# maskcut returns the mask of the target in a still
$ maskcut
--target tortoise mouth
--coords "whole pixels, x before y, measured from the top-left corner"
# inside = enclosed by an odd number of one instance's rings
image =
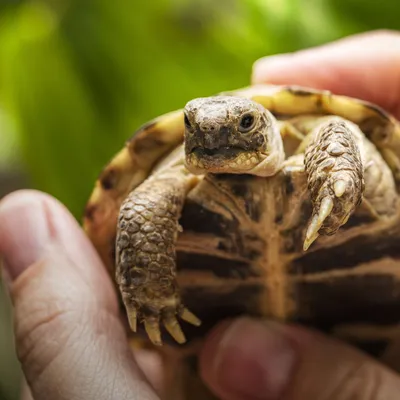
[[[235,146],[225,146],[217,148],[211,149],[198,146],[192,149],[190,153],[194,154],[198,158],[213,158],[217,157],[226,158],[233,158],[242,152],[246,151],[244,148]]]
[[[186,154],[186,166],[191,172],[196,173],[212,172],[213,173],[246,173],[257,165],[261,160],[262,156],[257,152],[251,150],[247,150],[241,147],[221,147],[217,149],[206,149],[202,147],[197,147]]]

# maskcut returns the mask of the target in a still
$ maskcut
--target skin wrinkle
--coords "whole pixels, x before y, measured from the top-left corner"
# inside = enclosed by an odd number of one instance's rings
[[[24,310],[26,306],[30,310],[28,318],[16,318],[16,336],[20,344],[19,349],[20,353],[20,357],[24,358],[28,356],[29,352],[29,341],[35,341],[31,338],[41,337],[41,331],[47,331],[46,325],[51,324],[55,322],[56,324],[64,318],[68,313],[81,312],[82,304],[76,305],[77,310],[74,310],[74,299],[65,298],[56,303],[47,303],[38,299],[36,301],[38,308],[36,313],[32,313],[32,303],[29,301],[25,306],[23,299],[21,304],[16,304],[18,314],[24,315]],[[31,280],[34,279],[40,280],[40,275],[46,274],[46,265],[49,261],[43,260],[36,263],[22,273],[15,283],[12,288],[14,298],[19,299],[18,292],[24,291],[24,286],[32,284]],[[99,313],[98,306],[99,304],[93,296],[93,301],[86,303],[95,305],[92,312]],[[105,309],[112,319],[114,314]],[[33,321],[36,323],[32,326],[29,326],[29,321]],[[47,280],[50,278],[48,274],[43,280]],[[45,309],[41,308],[45,305]],[[40,333],[36,334],[37,330]]]
[[[97,385],[96,382],[99,376],[105,376],[108,383],[110,378],[115,384],[116,375],[116,371],[111,374],[107,374],[107,366],[110,359],[110,355],[106,353],[101,358],[97,358],[94,365],[90,359],[90,354],[94,353],[101,352],[103,347],[101,342],[107,342],[108,338],[103,338],[104,334],[97,332],[93,332],[86,328],[87,332],[82,335],[87,337],[89,340],[93,335],[95,340],[90,340],[87,346],[85,346],[81,355],[76,361],[77,367],[90,371],[90,375],[84,379],[81,385],[86,388],[87,392],[90,393],[92,389],[94,391],[93,395],[97,398],[108,398],[107,393],[112,393],[109,388],[109,384],[103,385]],[[88,315],[88,319],[93,319],[93,322],[95,323],[93,316]],[[92,327],[92,322],[87,325]],[[98,325],[94,324],[95,329]]]
[[[59,324],[60,318],[65,317],[66,313],[64,312],[52,317],[48,320],[42,322],[23,338],[22,339],[20,334],[17,340],[19,340],[18,353],[17,351],[18,357],[22,364],[26,366],[26,369],[38,379],[43,372],[43,369],[47,369],[58,355],[58,349],[66,346],[69,336],[73,335],[73,332],[64,332],[65,337],[59,336],[57,342],[50,345],[43,340],[46,336],[46,332],[51,329],[53,325]],[[44,355],[47,355],[45,364],[42,362],[36,366],[36,361],[38,357],[38,353],[43,360]],[[53,354],[50,350],[55,345],[57,348],[57,352]]]
[[[108,353],[106,357],[102,357],[99,361],[95,366],[91,379],[91,382],[88,383],[88,386],[96,386],[96,377],[103,375],[102,372],[103,370],[107,371],[107,365],[112,361],[110,356]],[[97,395],[98,398],[108,398],[114,393],[114,389],[116,385],[116,378],[118,371],[114,370],[113,374],[109,375],[105,374],[110,380],[111,384],[110,383],[104,386],[99,386],[99,392]],[[100,337],[95,341],[95,345],[100,348],[94,351],[101,351],[102,347],[101,341],[103,340],[108,341],[107,337],[102,337],[105,335],[100,331],[95,333]]]
[[[97,397],[101,395],[101,391],[106,391],[106,388],[101,385],[93,384],[98,376],[102,376],[102,363],[104,367],[105,354],[100,358],[95,358],[95,363],[91,360],[90,354],[96,353],[101,350],[101,346],[99,344],[101,337],[94,332],[88,327],[92,327],[92,323],[97,323],[90,314],[81,322],[90,322],[86,324],[88,325],[82,324],[82,333],[77,335],[78,338],[82,337],[86,338],[87,344],[85,347],[77,340],[71,341],[71,345],[72,351],[68,350],[73,354],[79,354],[79,357],[73,360],[72,368],[77,370],[81,369],[90,371],[89,375],[86,377],[80,385],[84,388],[86,387],[86,392],[89,393],[94,389],[93,395]],[[81,377],[79,375],[76,380],[79,382]],[[96,324],[94,324],[92,328],[96,329]],[[76,347],[76,351],[73,351],[73,347]],[[96,349],[96,347],[100,347],[100,349]],[[96,394],[96,388],[98,391]],[[83,391],[85,394],[85,389]],[[106,376],[108,378],[107,373]]]
[[[103,385],[97,385],[96,382],[98,376],[105,376],[108,383],[111,378],[111,381],[115,383],[111,386],[115,386],[116,375],[116,371],[111,374],[103,373],[102,372],[107,370],[107,364],[111,361],[109,353],[105,353],[101,359],[96,359],[97,362],[94,364],[90,361],[90,354],[93,353],[101,352],[102,348],[101,341],[108,341],[107,337],[103,338],[101,333],[88,331],[85,336],[89,339],[91,336],[95,336],[94,340],[90,340],[88,346],[84,347],[81,358],[83,362],[90,365],[80,365],[81,368],[90,370],[90,375],[86,378],[84,380],[81,385],[87,387],[88,394],[93,389],[95,398],[108,398],[107,394],[110,391],[109,384]],[[76,359],[76,364],[81,364],[80,360]],[[86,352],[87,354],[89,357],[86,357]],[[96,328],[97,324],[93,327]],[[90,322],[89,326],[91,326]]]
[[[343,400],[345,400],[348,393],[350,395],[350,399],[352,399],[352,394],[348,392],[351,391],[351,384],[356,376],[358,375],[364,364],[366,360],[359,360],[356,366],[351,366],[351,368],[348,372],[343,374],[333,387],[331,391],[326,393],[326,400],[334,400],[338,398],[337,396],[340,392]]]
[[[371,393],[390,393],[385,387],[396,387],[394,379],[398,379],[391,371],[371,358],[344,344],[334,339],[327,339],[318,332],[312,331],[308,332],[304,328],[293,326],[284,326],[282,331],[297,349],[297,353],[299,356],[297,372],[292,379],[288,381],[287,391],[281,398],[285,400],[303,399],[297,395],[307,396],[318,395],[318,400],[370,400],[379,400],[381,397],[373,397]],[[313,376],[312,372],[321,373],[321,378],[329,381],[327,373],[331,374],[334,384],[331,391],[329,383],[316,392],[310,392],[313,388],[313,382],[307,382],[305,386],[303,379],[308,376]],[[325,362],[332,357],[334,366],[337,359],[337,354],[342,354],[342,361],[340,368],[327,366]],[[366,384],[357,384],[357,379],[361,382],[371,383],[375,379],[372,390]],[[299,392],[295,389],[303,386],[303,390]],[[320,360],[322,368],[316,368]],[[324,354],[324,358],[321,362],[320,354]],[[382,397],[387,400],[391,397]],[[368,373],[363,373],[366,368]],[[343,396],[348,393],[348,397]]]
[[[114,359],[115,353],[105,352],[110,335],[107,331],[116,325],[108,320],[110,316],[104,312],[104,319],[101,315],[90,312],[83,312],[80,316],[72,319],[76,325],[71,333],[62,349],[48,366],[41,377],[31,384],[39,385],[43,382],[45,386],[49,380],[47,375],[52,376],[52,370],[61,370],[58,364],[60,358],[65,365],[65,360],[70,360],[71,364],[62,366],[63,370],[88,371],[89,377],[86,373],[78,374],[75,380],[75,385],[80,388],[80,393],[85,396],[96,398],[103,393],[109,392],[114,395],[110,390],[109,379],[113,380],[113,385],[115,388],[115,383],[126,370],[126,366],[122,367],[123,362],[116,363],[121,365],[121,372],[114,369],[111,374],[107,370],[107,366],[116,364]],[[74,389],[68,386],[63,386],[63,381],[61,381],[60,393],[65,399],[75,398],[74,393]],[[95,353],[102,354],[101,360],[98,358],[91,359],[90,355]],[[120,344],[125,345],[124,334],[121,330],[121,339]],[[107,378],[102,380],[103,384],[99,385],[92,382],[98,382],[99,377]],[[70,354],[79,356],[71,359]],[[101,362],[93,365],[93,361]],[[54,381],[54,377],[50,377],[51,381]],[[129,354],[128,350],[125,354]],[[141,377],[141,381],[145,378]]]
[[[76,324],[66,339],[65,344],[61,348],[61,352],[60,350],[51,361],[47,364],[45,369],[43,369],[42,374],[38,374],[35,377],[35,381],[30,384],[33,385],[38,385],[42,384],[47,385],[48,380],[46,375],[52,375],[52,369],[57,370],[57,364],[60,358],[64,361],[61,363],[65,365],[63,369],[70,370],[79,370],[81,366],[81,361],[84,357],[85,352],[89,346],[85,346],[83,351],[73,352],[73,346],[76,342],[76,337],[84,337],[83,335],[79,335],[79,328],[83,330],[84,325],[80,324]],[[51,378],[55,384],[56,389],[55,391],[62,395],[66,391],[66,398],[71,398],[75,397],[73,393],[73,387],[69,393],[68,386],[65,391],[64,387],[63,373],[58,376]],[[67,360],[70,360],[70,354],[76,354],[77,356],[70,365],[62,359],[66,356],[64,356],[65,349],[67,349],[68,355]],[[85,394],[85,388],[81,391]]]
[[[34,348],[29,354],[36,353],[32,355],[32,361],[26,358],[22,360],[24,367],[26,377],[28,382],[33,389],[39,388],[43,385],[47,386],[48,379],[48,375],[52,376],[51,378],[52,386],[56,387],[58,392],[62,393],[59,382],[60,380],[59,376],[53,377],[53,371],[57,368],[57,364],[64,356],[64,352],[67,347],[69,353],[71,349],[68,345],[71,341],[72,336],[72,344],[76,338],[75,333],[79,327],[83,327],[79,324],[73,327],[68,333],[61,344],[58,342],[42,340],[36,343]],[[35,366],[35,360],[39,359],[38,354],[43,358],[43,354],[47,354],[49,358],[46,362],[42,362]],[[79,365],[79,360],[83,355],[81,351],[77,353],[78,358],[75,363],[67,368],[69,370],[75,370],[75,365]],[[40,388],[37,392],[43,392]],[[44,334],[43,338],[47,338]]]
[[[28,354],[23,358],[23,363],[35,378],[35,383],[40,381],[42,376],[53,370],[52,366],[58,359],[64,357],[64,352],[67,351],[67,354],[77,354],[78,358],[69,369],[74,371],[76,366],[79,371],[80,360],[90,346],[85,346],[82,351],[71,351],[76,343],[80,343],[85,339],[84,330],[85,324],[92,313],[84,313],[78,311],[74,312],[66,313],[56,319],[53,319],[49,326],[42,326],[38,334],[39,340],[34,341],[34,346]],[[42,366],[42,370],[36,370],[29,365],[34,364],[38,354],[43,358],[43,354],[47,354],[49,359],[45,362],[41,362]],[[56,332],[61,332],[61,335],[57,336],[58,341],[47,341],[45,333],[49,331]],[[32,362],[28,357],[32,355]],[[68,329],[63,329],[65,325]],[[47,381],[44,377],[42,381]]]
[[[342,400],[374,400],[385,399],[378,394],[382,392],[382,388],[386,384],[385,379],[381,378],[382,373],[381,369],[377,368],[374,369],[370,364],[366,364],[364,360],[360,359],[357,366],[353,367],[347,374],[345,374],[325,400],[335,400],[340,398]],[[356,384],[357,380],[363,384]]]
[[[25,305],[23,304],[26,299],[18,297],[18,292],[21,291],[21,284],[17,289],[14,285],[13,296],[16,300],[15,309],[16,307],[16,321],[15,325],[16,339],[19,344],[18,349],[19,356],[24,362],[31,352],[32,342],[35,343],[36,339],[42,337],[42,331],[46,332],[53,323],[58,324],[60,319],[73,310],[58,308],[57,306],[53,311],[54,303],[47,303],[35,301],[39,306],[38,310],[34,314],[31,301]],[[32,271],[33,273],[36,266],[39,270],[44,264],[40,263],[24,272],[28,273],[25,282],[29,280]],[[61,306],[65,307],[66,303],[63,301]],[[44,313],[43,310],[42,305],[46,306]],[[22,283],[20,279],[15,284]],[[44,314],[39,318],[36,316],[42,314]],[[22,274],[20,278],[25,278]],[[29,312],[27,317],[24,315]]]

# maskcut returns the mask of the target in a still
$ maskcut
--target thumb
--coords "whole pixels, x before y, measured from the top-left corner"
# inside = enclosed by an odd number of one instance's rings
[[[77,223],[62,205],[49,196],[33,191],[24,191],[9,195],[0,202],[0,251],[3,255],[6,273],[10,281],[10,292],[14,307],[16,350],[34,398],[46,400],[77,399],[157,399],[155,394],[131,355],[124,329],[118,315],[118,306],[112,285],[97,255]]]
[[[240,319],[230,323],[226,323],[217,328],[206,343],[201,355],[200,361],[203,378],[216,394],[225,400],[302,400],[306,399],[321,400],[334,400],[397,399],[400,388],[400,378],[393,372],[373,359],[351,347],[312,331],[298,327],[258,321],[249,319]]]
[[[400,118],[400,32],[382,31],[375,31],[349,37],[326,45],[289,54],[284,54],[260,59],[254,64],[252,80],[254,84],[266,83],[273,84],[291,84],[312,87],[312,88],[330,90],[335,93],[360,98],[377,104]]]

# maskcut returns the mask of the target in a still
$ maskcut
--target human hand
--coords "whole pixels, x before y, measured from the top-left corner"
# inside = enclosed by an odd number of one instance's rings
[[[315,332],[298,327],[268,323],[247,319],[241,319],[230,324],[223,324],[211,335],[203,351],[201,361],[202,375],[210,387],[224,400],[251,400],[255,399],[276,400],[335,400],[398,399],[400,391],[400,376],[383,365],[353,348]],[[254,64],[252,84],[293,84],[320,89],[328,89],[335,93],[364,99],[379,104],[400,119],[400,34],[392,32],[374,32],[355,36],[324,46],[295,53],[263,58]],[[386,356],[389,363],[400,365],[400,353],[399,346]]]
[[[35,400],[124,399],[150,400],[159,398],[154,389],[157,385],[159,366],[150,363],[155,361],[142,351],[133,358],[126,336],[126,332],[119,317],[119,307],[112,283],[93,247],[77,223],[62,205],[48,195],[32,191],[21,191],[7,196],[0,202],[0,252],[4,258],[4,266],[14,310],[16,351]]]

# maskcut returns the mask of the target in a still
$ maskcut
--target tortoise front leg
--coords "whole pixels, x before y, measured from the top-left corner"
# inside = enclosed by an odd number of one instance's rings
[[[360,151],[363,140],[361,134],[353,124],[342,119],[333,117],[324,122],[313,130],[305,140],[310,142],[305,150],[305,167],[313,208],[312,218],[308,227],[304,244],[305,251],[320,234],[332,235],[343,225],[361,202],[364,190],[364,168]]]
[[[151,341],[158,346],[162,344],[160,329],[160,321],[178,343],[182,343],[186,340],[177,320],[177,316],[195,325],[199,325],[201,321],[182,305],[179,290],[176,279],[176,253],[175,248],[179,227],[178,221],[188,192],[196,183],[198,178],[192,175],[183,167],[179,166],[168,169],[153,176],[131,192],[121,205],[117,227],[116,250],[116,277],[127,312],[131,330],[136,331],[137,325],[137,319],[144,322],[145,329]]]

